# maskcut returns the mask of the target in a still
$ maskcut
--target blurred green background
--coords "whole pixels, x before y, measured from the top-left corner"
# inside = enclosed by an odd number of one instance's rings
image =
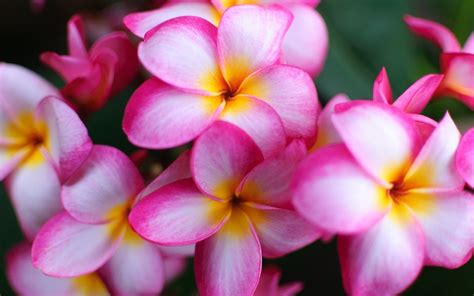
[[[462,43],[474,28],[474,0],[323,0],[318,9],[326,21],[330,36],[330,49],[324,72],[315,80],[322,103],[337,93],[345,93],[352,98],[371,98],[372,83],[382,66],[386,66],[395,97],[402,93],[407,87],[422,75],[437,72],[439,51],[429,43],[411,35],[402,21],[403,14],[408,14],[433,19],[450,27]],[[48,0],[45,9],[40,13],[32,13],[27,0],[0,0],[0,60],[32,68],[60,87],[62,82],[54,74],[39,63],[38,54],[47,50],[65,53],[66,22],[71,15],[80,12],[97,13],[118,1],[94,0]],[[302,281],[306,288],[300,295],[344,295],[343,291],[335,245],[334,241],[329,243],[318,242],[286,257],[272,262],[283,268],[283,281]],[[474,259],[464,266],[455,270],[427,267],[414,284],[403,295],[474,295]],[[141,82],[139,77],[136,82],[112,101],[102,110],[91,117],[86,124],[95,143],[112,145],[130,153],[134,148],[127,141],[121,130],[121,120],[124,107],[132,91]],[[0,253],[2,257],[11,246],[23,239],[9,201],[2,186],[0,190]],[[431,103],[425,113],[438,120],[447,108],[462,129],[474,125],[473,113],[457,102],[446,98]],[[190,295],[195,293],[192,269],[188,268],[187,272],[165,291],[164,295]],[[171,151],[159,151],[152,154],[166,166],[177,154]],[[0,275],[0,294],[4,296],[13,294],[2,271]],[[147,5],[148,1],[123,1],[130,7],[138,9]],[[1,260],[0,267],[4,271],[4,260]]]

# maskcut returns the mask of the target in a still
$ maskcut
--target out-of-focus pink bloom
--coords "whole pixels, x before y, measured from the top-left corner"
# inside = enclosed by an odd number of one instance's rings
[[[33,12],[38,13],[42,11],[43,10],[46,3],[46,0],[30,0],[30,2],[31,8]]]
[[[281,272],[278,268],[271,266],[263,268],[262,272],[258,286],[253,296],[294,296],[302,291],[303,287],[302,283],[290,283],[279,286],[279,281],[281,276]]]
[[[21,225],[23,231],[28,239],[32,239],[42,224],[53,215],[61,209],[60,194],[61,183],[65,181],[78,168],[88,155],[92,144],[85,127],[74,111],[60,99],[60,95],[54,87],[34,73],[20,66],[0,62],[0,180],[5,179],[6,187]]]
[[[474,33],[471,33],[463,49],[452,32],[442,25],[435,22],[410,16],[405,16],[405,21],[413,33],[431,41],[441,48],[442,52],[440,57],[441,71],[444,75],[444,79],[438,89],[437,93],[441,95],[451,95],[466,104],[470,109],[474,109]]]
[[[471,188],[474,188],[474,128],[470,128],[464,135],[461,140],[456,156],[456,165],[459,172],[466,182]]]
[[[429,118],[420,114],[425,107],[429,102],[443,79],[443,75],[431,74],[425,76],[419,79],[394,101],[388,77],[385,68],[382,69],[373,85],[373,93],[372,100],[376,102],[380,102],[384,104],[392,105],[406,113],[415,120],[420,132],[424,138],[428,137],[436,126],[436,122]],[[329,144],[338,143],[342,141],[332,121],[332,115],[337,104],[351,101],[345,94],[338,94],[329,101],[322,111],[318,119],[318,125],[316,142],[311,149],[311,151]]]
[[[321,72],[327,55],[328,45],[328,35],[326,26],[324,21],[314,7],[318,5],[320,1],[304,0],[289,1],[269,0],[244,0],[234,1],[214,0],[212,1],[169,1],[163,6],[155,10],[130,14],[124,18],[125,25],[137,36],[144,38],[147,33],[156,26],[170,19],[182,16],[197,16],[205,19],[217,26],[219,23],[222,15],[228,8],[236,5],[251,4],[258,4],[264,6],[277,5],[284,8],[292,14],[293,20],[283,40],[281,62],[298,67],[306,71],[312,76],[316,76]]]
[[[143,188],[143,181],[138,171],[129,158],[117,149],[105,146],[94,146],[89,157],[64,186],[62,192],[62,199],[65,210],[55,216],[42,227],[32,246],[32,259],[34,265],[48,275],[63,277],[73,277],[93,272],[100,268],[100,272],[113,294],[130,295],[157,294],[163,288],[165,277],[162,249],[140,238],[131,228],[128,222],[128,214],[137,196]],[[171,264],[175,271],[170,277],[179,270],[175,262]],[[168,250],[172,259],[173,250]]]
[[[48,276],[44,274],[33,266],[31,260],[31,246],[27,243],[22,243],[12,248],[6,255],[6,273],[10,284],[13,289],[18,295],[29,296],[93,296],[110,295],[103,281],[96,273],[92,273],[72,278],[56,278]]]
[[[280,154],[263,161],[263,156],[254,142],[244,131],[227,122],[219,121],[214,124],[196,140],[188,166],[190,165],[193,177],[175,182],[161,188],[144,197],[133,209],[129,219],[135,230],[149,240],[165,245],[181,245],[196,243],[195,266],[195,274],[200,295],[253,295],[260,278],[262,262],[262,257],[273,258],[281,256],[307,245],[319,237],[319,233],[292,209],[288,187],[293,170],[297,164],[307,153],[303,141],[295,140]]]
[[[455,155],[461,135],[448,114],[442,120],[424,143],[415,123],[408,115],[395,107],[377,102],[358,101],[338,104],[332,117],[343,143],[331,145],[321,148],[304,160],[295,173],[292,185],[295,208],[307,219],[326,232],[339,234],[338,245],[344,285],[350,295],[392,295],[400,293],[414,281],[424,264],[453,268],[461,266],[470,259],[474,242],[474,195],[463,191],[464,181],[455,168]]]
[[[147,33],[145,39],[139,46],[139,57],[146,68],[161,80],[153,78],[144,83],[133,95],[125,111],[123,127],[131,142],[142,147],[153,148],[167,148],[177,146],[192,140],[200,134],[213,122],[218,119],[235,124],[249,134],[261,149],[265,157],[276,153],[285,147],[287,139],[303,138],[309,143],[314,141],[319,104],[313,82],[307,73],[295,67],[278,64],[283,37],[290,23],[291,14],[279,8],[242,5],[229,8],[224,14],[218,28],[202,18],[194,17],[181,17],[172,19],[156,27]]]
[[[99,109],[114,95],[126,87],[134,78],[138,69],[138,59],[136,55],[136,49],[124,32],[114,32],[107,35],[94,43],[88,53],[85,44],[83,23],[80,16],[76,15],[68,21],[68,41],[69,55],[63,56],[53,52],[48,52],[41,54],[41,61],[56,71],[65,81],[66,85],[62,90],[62,94],[67,98],[81,111],[91,112]]]

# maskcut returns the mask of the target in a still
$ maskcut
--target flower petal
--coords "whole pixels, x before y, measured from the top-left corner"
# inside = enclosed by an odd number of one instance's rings
[[[220,229],[222,225],[227,219],[229,215],[229,209],[227,203],[216,201],[210,198],[198,190],[191,179],[185,179],[165,186],[154,192],[144,199],[137,203],[130,213],[129,220],[134,229],[142,236],[151,241],[164,245],[186,245],[200,241],[208,237]]]
[[[353,236],[343,236],[339,238],[338,246],[344,286],[348,294],[353,295],[393,295],[398,294],[408,287],[415,279],[423,266],[424,246],[423,233],[417,223],[411,216],[407,209],[399,205],[394,204],[395,208],[383,219],[367,231]]]
[[[405,23],[406,23],[411,31],[417,35],[429,40],[433,42],[438,46],[445,52],[458,52],[462,50],[456,38],[451,31],[442,25],[435,22],[407,15],[404,18]]]
[[[219,19],[219,13],[211,4],[203,2],[176,2],[164,6],[154,10],[142,12],[128,14],[123,21],[125,25],[131,32],[139,37],[143,38],[147,32],[156,26],[168,20],[182,16],[194,16],[202,18],[217,26]]]
[[[17,166],[31,153],[31,147],[26,147],[21,149],[17,149],[14,147],[7,145],[0,145],[0,181],[3,181],[8,175],[12,173]]]
[[[82,164],[89,154],[92,147],[92,142],[88,135],[86,128],[76,113],[65,103],[53,97],[48,97],[41,101],[37,107],[36,114],[39,120],[45,122],[48,135],[48,139],[46,145],[50,154],[56,165],[59,169],[61,180],[67,180],[78,167]]]
[[[125,216],[130,203],[139,191],[143,189],[143,180],[139,172],[130,159],[122,152],[115,148],[107,146],[95,145],[89,157],[76,173],[65,183],[62,192],[62,199],[64,207],[71,216],[81,222],[86,223],[101,223]]]
[[[374,82],[373,87],[373,99],[374,101],[388,104],[392,104],[393,101],[392,92],[388,76],[385,68],[383,67],[381,71]]]
[[[219,117],[222,120],[231,123],[245,131],[255,142],[261,150],[264,157],[268,157],[277,153],[285,147],[286,141],[286,137],[284,127],[279,115],[273,108],[266,103],[260,100],[245,96],[239,95],[232,101],[226,102],[225,107]]]
[[[59,178],[55,169],[45,156],[45,154],[37,148],[6,180],[6,187],[8,194],[11,199],[18,219],[23,232],[28,239],[32,240],[42,225],[51,217],[62,209],[60,197],[61,184]]]
[[[71,277],[86,274],[96,270],[104,264],[115,252],[123,236],[125,228],[118,222],[96,225],[81,223],[77,221],[65,212],[61,212],[47,222],[41,229],[35,239],[32,249],[32,257],[33,265],[48,275],[58,277]]]
[[[474,110],[474,54],[458,53],[445,53],[441,55],[441,68],[445,76],[445,78],[442,83],[440,92],[446,94],[455,96],[457,98],[465,104],[472,110]]]
[[[474,189],[474,128],[470,128],[464,135],[459,145],[456,156],[456,166],[459,173],[465,180],[470,187]]]
[[[216,36],[217,30],[215,26],[203,19],[196,17],[179,17],[167,21],[154,28],[145,35],[144,41],[140,44],[138,52],[140,60],[145,67],[154,75],[171,85],[203,94],[211,94],[215,95],[225,91],[227,87],[221,75],[217,62]]]
[[[295,66],[303,70],[313,77],[317,76],[321,71],[327,56],[329,42],[327,28],[323,19],[319,13],[315,11],[313,7],[307,5],[295,4],[291,4],[283,6],[293,14],[293,20],[283,41],[282,48],[282,58],[285,63]],[[274,2],[280,3],[279,0]]]
[[[407,115],[396,108],[389,105],[365,101],[355,101],[350,103],[339,104],[333,117],[333,121],[341,137],[349,150],[360,164],[363,167],[377,179],[386,186],[390,183],[398,181],[408,169],[419,150],[421,140],[419,134],[413,121]]]
[[[397,99],[393,105],[403,111],[409,113],[421,113],[426,106],[430,101],[441,82],[443,78],[443,75],[431,74],[424,76],[418,80],[412,85]]]
[[[474,32],[472,32],[469,36],[464,45],[463,52],[467,53],[474,54]]]
[[[293,138],[297,138],[302,137],[309,142],[313,142],[315,135],[317,118],[320,107],[314,83],[309,75],[300,69],[291,66],[279,65],[267,67],[257,72],[245,80],[242,85],[239,93],[254,97],[264,101],[270,105],[278,113],[281,118],[288,137]]]
[[[254,72],[264,67],[274,64],[279,61],[281,50],[281,45],[286,32],[291,23],[292,17],[289,12],[281,8],[274,6],[263,7],[252,5],[240,5],[229,8],[223,15],[218,29],[217,38],[219,62],[224,76],[232,91],[237,91],[240,85],[245,78]]]
[[[231,198],[235,193],[237,187],[248,172],[259,163],[263,160],[262,154],[255,143],[246,133],[234,125],[221,121],[217,121],[196,140],[192,151],[191,168],[196,185],[204,192],[212,196],[224,199]]]
[[[137,202],[146,196],[164,186],[172,183],[176,181],[191,178],[192,176],[190,169],[191,150],[186,150],[170,165],[163,171],[161,172],[159,176],[155,179],[143,190],[139,194],[136,199],[136,203]]]
[[[464,264],[470,259],[471,255],[472,246],[474,246],[474,196],[467,192],[459,191],[444,193],[425,192],[427,193],[409,193],[399,199],[410,207],[421,227],[425,237],[426,242],[425,263],[430,265],[440,266],[448,268],[456,268]]]
[[[101,273],[111,289],[112,295],[156,295],[162,291],[164,284],[164,269],[163,260],[159,250],[156,246],[142,239],[130,229],[128,229],[129,234],[125,235],[124,239],[113,256],[110,259],[101,269]]]
[[[138,72],[139,64],[137,54],[137,50],[126,34],[123,32],[113,32],[106,35],[94,43],[90,50],[90,57],[93,62],[100,62],[103,51],[111,51],[116,55],[117,59],[113,68],[114,72],[114,78],[111,91],[111,95],[116,94],[130,84]]]
[[[60,96],[59,92],[50,83],[43,79],[35,73],[21,66],[4,63],[0,63],[0,107],[6,111],[11,120],[18,120],[15,117],[22,115],[29,112],[33,112],[37,105],[44,97],[51,96]],[[30,128],[30,126],[24,126],[24,128]]]
[[[165,282],[166,284],[170,283],[174,281],[185,271],[187,266],[187,262],[186,259],[179,257],[165,257],[163,260],[165,271]]]
[[[291,194],[289,188],[290,181],[295,169],[298,164],[306,156],[306,148],[304,144],[301,140],[294,140],[287,148],[278,155],[267,159],[252,169],[242,182],[242,188],[239,197],[242,199],[253,202],[278,207],[291,208]]]
[[[221,103],[221,97],[208,97],[187,93],[166,84],[156,79],[152,78],[147,81],[138,88],[132,96],[127,106],[124,117],[123,124],[123,128],[129,139],[133,143],[141,147],[161,149],[173,147],[181,145],[192,140],[210,125],[219,111],[219,106]]]
[[[359,232],[371,226],[379,220],[387,211],[390,203],[386,195],[386,189],[380,185],[361,168],[347,149],[343,144],[334,144],[318,150],[303,161],[294,174],[292,186],[294,198],[293,202],[297,211],[304,217],[320,228],[330,233],[338,232],[343,233],[350,233]]]
[[[109,295],[105,285],[97,274],[90,274],[75,278],[56,278],[45,275],[33,266],[31,260],[31,246],[26,243],[22,243],[12,248],[7,254],[7,276],[12,287],[18,295],[31,296],[69,295],[71,296],[90,295]]]
[[[75,15],[70,18],[67,25],[68,31],[68,49],[70,55],[77,58],[88,59],[88,55],[87,50],[85,47],[85,41],[84,24],[82,19],[80,15]]]
[[[310,151],[314,151],[319,148],[329,144],[338,143],[342,141],[332,121],[332,115],[337,104],[342,103],[348,102],[351,100],[344,94],[336,94],[326,105],[319,116],[318,120],[317,133],[317,137],[313,147],[311,147]]]
[[[253,295],[258,283],[262,266],[262,257],[260,245],[257,237],[246,215],[236,207],[232,211],[232,216],[222,229],[212,236],[196,245],[195,265],[194,265],[196,280],[199,292],[202,295],[216,296],[225,295]]]
[[[291,210],[281,209],[249,203],[244,203],[241,208],[249,217],[256,232],[262,248],[262,253],[265,258],[275,258],[280,257],[306,246],[313,242],[320,237],[320,232],[306,220],[299,216],[295,211]]]
[[[455,156],[456,150],[459,144],[461,135],[448,113],[447,113],[438,125],[426,142],[406,175],[402,185],[405,190],[412,189],[428,188],[435,189],[461,189],[464,185],[464,181],[456,170],[455,163]]]
[[[45,52],[40,55],[40,60],[46,65],[52,69],[60,75],[62,79],[68,82],[80,77],[86,76],[90,73],[92,69],[92,65],[90,61],[71,56],[62,56],[57,54],[53,52]]]

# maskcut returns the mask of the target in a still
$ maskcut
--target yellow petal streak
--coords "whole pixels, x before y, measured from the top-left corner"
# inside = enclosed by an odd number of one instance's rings
[[[93,273],[81,276],[72,279],[73,288],[77,293],[79,295],[89,296],[93,295],[96,296],[105,295],[109,295],[109,294],[105,285],[98,275],[96,273]]]
[[[222,234],[228,237],[238,239],[244,237],[248,235],[249,231],[250,224],[249,219],[246,215],[242,210],[242,209],[237,206],[233,206],[231,215],[229,219],[222,228],[219,232],[219,234]]]

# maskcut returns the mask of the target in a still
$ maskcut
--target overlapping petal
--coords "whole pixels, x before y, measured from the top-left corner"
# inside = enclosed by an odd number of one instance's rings
[[[48,275],[59,277],[70,277],[82,275],[95,271],[105,263],[115,252],[119,245],[125,230],[120,223],[111,223],[95,225],[81,223],[77,221],[65,212],[60,212],[46,223],[41,229],[35,239],[32,249],[32,257],[33,265]]]
[[[48,97],[40,102],[36,111],[37,121],[45,123],[47,131],[46,147],[48,150],[49,154],[59,170],[61,180],[67,180],[88,156],[92,147],[92,143],[86,128],[76,113],[65,103],[54,97]]]
[[[211,97],[192,94],[184,92],[176,88],[171,87],[156,79],[152,78],[144,83],[141,87],[136,90],[129,102],[126,109],[123,122],[123,127],[131,142],[143,147],[154,148],[167,148],[177,146],[190,141],[197,136],[213,122],[214,117],[218,115],[221,102],[220,97]]]
[[[441,56],[441,68],[445,76],[441,88],[441,93],[452,94],[466,104],[469,108],[474,109],[474,56],[473,54],[461,53],[443,53]]]
[[[252,169],[242,182],[239,198],[260,204],[265,204],[271,206],[289,208],[291,207],[291,194],[289,188],[291,178],[296,167],[306,154],[306,148],[304,144],[301,140],[294,140],[287,148],[278,155],[267,159]]]
[[[151,194],[146,198],[137,203],[129,216],[129,220],[133,228],[142,236],[149,240],[165,245],[184,245],[191,244],[204,239],[208,237],[217,231],[227,219],[230,213],[228,204],[223,202],[217,201],[210,198],[198,190],[191,179],[186,179],[169,184]]]
[[[146,33],[156,26],[170,19],[182,16],[194,16],[202,18],[217,26],[219,19],[219,12],[209,3],[196,1],[198,2],[183,2],[171,3],[169,4],[154,10],[144,12],[132,13],[126,16],[123,21],[126,27],[134,34],[142,38],[144,37]]]
[[[309,75],[300,69],[291,66],[279,65],[268,67],[262,69],[246,79],[240,88],[239,93],[248,95],[262,100],[268,103],[281,117],[287,136],[291,138],[297,138],[301,137],[310,142],[314,139],[316,131],[316,121],[320,107],[314,83]]]
[[[408,193],[399,199],[410,207],[421,227],[423,231],[426,242],[425,253],[425,264],[439,266],[449,268],[456,268],[464,264],[470,259],[472,247],[474,244],[474,196],[466,192],[460,191],[441,193],[432,192],[416,193]]]
[[[233,124],[237,126],[247,133],[255,142],[261,150],[264,157],[268,157],[274,155],[284,148],[286,143],[286,136],[283,124],[279,115],[273,108],[266,103],[260,100],[245,96],[240,95],[231,101],[227,101],[224,109],[220,115],[219,119]]]
[[[390,214],[366,232],[350,236],[343,236],[339,238],[338,243],[339,254],[344,286],[348,294],[355,295],[393,295],[398,294],[408,287],[415,279],[422,268],[424,256],[424,247],[423,233],[420,227],[403,205],[397,205]]]
[[[163,259],[158,248],[154,245],[142,239],[130,229],[129,229],[122,242],[114,254],[101,269],[101,273],[111,289],[114,295],[154,295],[160,292],[164,285],[164,270]]]
[[[256,232],[262,249],[263,256],[267,258],[275,258],[280,257],[303,247],[315,241],[320,236],[320,232],[306,220],[299,216],[295,211],[270,207],[251,203],[243,203],[242,208],[249,217]]]
[[[259,241],[252,227],[248,218],[242,211],[235,207],[232,210],[232,216],[223,227],[221,230],[209,238],[197,244],[194,265],[197,285],[200,294],[212,296],[229,295],[252,295],[257,286],[262,266],[262,255]]]
[[[197,139],[193,148],[192,153],[191,168],[196,185],[204,192],[212,196],[224,199],[228,199],[232,197],[241,181],[250,170],[263,160],[262,154],[255,143],[244,131],[233,125],[219,120]]]
[[[61,183],[55,168],[46,156],[47,154],[44,150],[36,149],[30,153],[30,155],[6,180],[6,187],[8,194],[11,199],[22,230],[27,238],[32,240],[42,225],[51,217],[62,209],[60,197]]]
[[[139,57],[144,66],[154,75],[166,82],[180,88],[197,92],[204,94],[218,94],[226,90],[226,84],[220,72],[217,60],[217,50],[216,46],[217,30],[215,26],[203,19],[196,17],[179,17],[164,22],[147,33],[144,40],[140,45],[138,51]]]
[[[418,80],[412,85],[395,101],[393,105],[404,111],[408,113],[414,113],[416,114],[421,113],[428,103],[429,103],[435,92],[438,88],[443,78],[443,75],[430,74],[425,76],[424,76]]]
[[[456,158],[456,166],[459,173],[464,179],[471,188],[474,188],[474,128],[471,128],[466,132],[462,138],[457,151]]]
[[[279,60],[281,52],[281,45],[286,32],[292,21],[292,17],[289,12],[281,8],[275,6],[265,7],[250,5],[240,5],[229,8],[223,15],[218,29],[217,38],[217,46],[220,66],[224,77],[229,85],[232,91],[237,91],[240,85],[245,78],[257,70],[267,66],[275,64]]]
[[[70,296],[91,295],[108,295],[107,288],[97,274],[90,274],[74,278],[55,278],[47,276],[33,266],[31,262],[31,246],[26,243],[22,243],[12,248],[7,254],[6,260],[7,264],[6,272],[9,281],[14,291],[20,295],[31,296],[72,295]]]
[[[299,213],[321,229],[331,233],[337,232],[344,233],[350,233],[359,232],[368,228],[382,218],[389,208],[390,202],[386,194],[386,189],[379,184],[359,166],[351,154],[343,144],[334,144],[320,149],[305,159],[295,172],[292,185],[294,198],[293,203]]]
[[[79,221],[86,223],[100,223],[108,221],[112,219],[122,217],[127,211],[131,201],[143,188],[143,179],[131,160],[121,151],[112,147],[107,146],[95,145],[93,148],[89,157],[73,176],[64,184],[62,191],[62,197],[63,205],[70,215]]]
[[[325,22],[319,13],[312,7],[308,5],[290,4],[283,6],[293,14],[293,20],[284,38],[282,46],[282,60],[287,64],[295,66],[302,69],[313,77],[318,75],[322,69],[327,56],[329,39]],[[281,1],[275,1],[276,3],[281,4]],[[297,3],[302,1],[293,1]]]
[[[364,168],[376,178],[388,186],[388,182],[395,182],[399,180],[408,169],[411,163],[419,151],[421,139],[413,121],[405,114],[396,108],[388,105],[372,102],[357,101],[348,103],[340,104],[336,107],[336,111],[333,117],[333,121],[341,137],[348,148],[360,164]]]
[[[373,99],[374,101],[383,103],[392,104],[393,100],[392,92],[388,76],[385,68],[382,68],[381,72],[379,74],[374,82],[373,87]]]
[[[419,189],[423,188],[440,189],[461,189],[465,183],[457,171],[455,164],[455,155],[460,139],[460,133],[449,115],[450,114],[446,114],[426,142],[407,173],[403,182],[403,187],[405,190],[410,189]]]

